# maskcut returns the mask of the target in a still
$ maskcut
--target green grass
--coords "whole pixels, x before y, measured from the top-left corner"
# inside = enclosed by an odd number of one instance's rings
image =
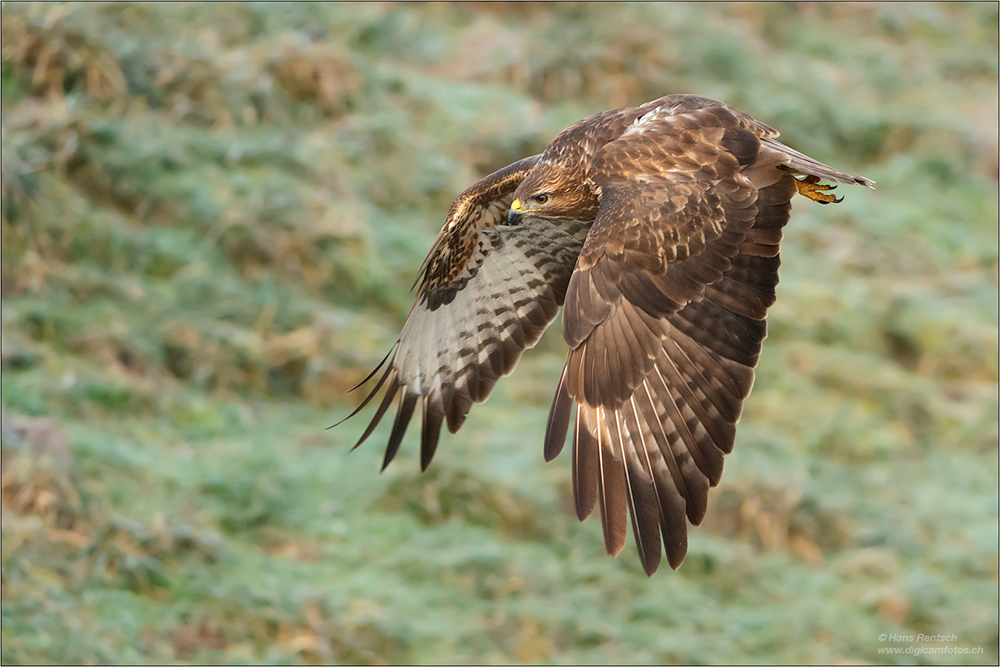
[[[996,663],[998,659],[998,322],[997,9],[996,4],[594,4],[572,5],[164,4],[4,4],[2,12],[2,346],[3,442],[2,659],[4,663],[844,663]],[[430,471],[420,475],[413,433],[395,464],[378,476],[386,425],[362,449],[347,453],[365,426],[363,417],[326,431],[361,399],[348,392],[390,348],[411,304],[410,284],[455,195],[484,174],[540,149],[559,131],[587,114],[685,91],[721,99],[780,129],[784,141],[824,162],[877,180],[877,191],[849,188],[836,208],[797,202],[783,245],[782,278],[754,388],[723,478],[681,570],[645,578],[631,542],[618,560],[605,557],[599,521],[575,522],[566,457],[543,465],[540,439],[565,350],[558,331],[550,332],[455,436],[445,436]],[[982,653],[885,655],[880,647],[965,647]],[[955,642],[878,641],[882,634],[956,634]]]

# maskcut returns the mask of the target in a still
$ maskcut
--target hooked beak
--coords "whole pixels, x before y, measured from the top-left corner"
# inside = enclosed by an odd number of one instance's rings
[[[522,212],[521,204],[519,199],[515,199],[512,203],[507,216],[507,226],[513,226],[521,224]]]

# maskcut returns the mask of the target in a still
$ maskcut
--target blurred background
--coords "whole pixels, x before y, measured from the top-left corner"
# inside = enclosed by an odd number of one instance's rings
[[[204,4],[2,4],[2,658],[4,663],[300,662],[305,663],[995,663],[998,659],[998,85],[998,4]],[[617,560],[605,556],[599,519],[578,524],[572,510],[568,454],[545,466],[541,435],[565,352],[558,323],[455,436],[444,435],[431,470],[419,475],[415,427],[393,466],[377,474],[390,424],[349,455],[371,412],[326,432],[363,398],[347,390],[367,375],[395,341],[413,299],[410,286],[454,196],[483,175],[534,152],[579,118],[679,91],[724,100],[782,131],[782,140],[823,162],[877,180],[877,191],[841,186],[844,203],[824,208],[797,198],[783,248],[783,268],[756,383],[722,479],[681,569],[644,577],[632,540]],[[984,653],[890,656],[878,650],[915,645],[964,647]],[[955,635],[953,642],[879,641],[882,633]]]

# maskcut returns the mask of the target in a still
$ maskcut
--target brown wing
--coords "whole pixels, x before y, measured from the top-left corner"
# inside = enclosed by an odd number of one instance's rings
[[[863,182],[784,148],[772,138],[775,131],[719,103],[684,97],[681,102],[654,108],[596,154],[590,177],[601,198],[597,218],[585,243],[567,291],[563,334],[571,347],[551,410],[545,445],[546,460],[554,458],[563,446],[576,402],[573,450],[573,487],[578,517],[585,519],[599,502],[607,550],[615,556],[625,544],[627,507],[644,570],[652,575],[661,559],[661,534],[670,565],[677,569],[687,552],[686,521],[698,525],[706,514],[708,489],[720,481],[724,454],[732,451],[736,423],[754,381],[754,369],[766,331],[764,316],[775,299],[779,244],[797,186],[789,171],[840,175],[845,182]]]
[[[371,434],[398,393],[399,405],[383,462],[383,470],[396,453],[418,402],[422,409],[421,465],[425,470],[434,454],[444,420],[453,434],[459,429],[473,403],[485,401],[499,377],[513,371],[523,351],[536,343],[563,303],[566,287],[589,225],[580,223],[557,224],[535,219],[517,227],[503,225],[517,186],[538,160],[538,155],[513,164],[481,180],[458,197],[421,270],[422,284],[395,348],[368,378],[389,362],[373,390],[350,416],[356,414],[386,385],[385,396],[356,448]]]

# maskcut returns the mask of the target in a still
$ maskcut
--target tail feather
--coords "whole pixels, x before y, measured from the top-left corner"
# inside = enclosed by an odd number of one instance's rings
[[[783,144],[772,137],[762,139],[762,143],[767,145],[785,155],[789,158],[787,165],[780,165],[779,169],[802,175],[812,175],[829,180],[847,184],[854,184],[863,185],[874,190],[874,181],[865,177],[851,175],[824,164],[799,152],[794,149]]]

